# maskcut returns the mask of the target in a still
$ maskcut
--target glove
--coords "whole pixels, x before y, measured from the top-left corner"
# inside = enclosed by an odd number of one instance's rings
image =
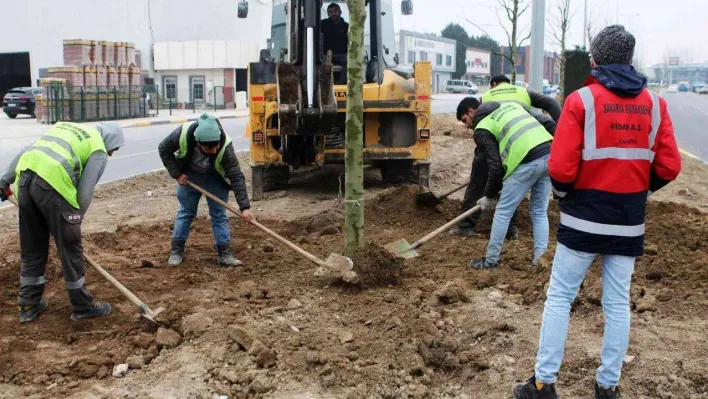
[[[482,211],[486,211],[495,209],[497,201],[496,199],[489,198],[485,196],[480,199],[476,204],[480,205]]]
[[[3,201],[7,201],[9,197],[13,196],[13,192],[9,187],[7,188],[0,187],[0,200]]]

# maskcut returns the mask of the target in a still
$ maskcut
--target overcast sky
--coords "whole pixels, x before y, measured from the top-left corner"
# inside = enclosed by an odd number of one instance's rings
[[[645,67],[664,61],[664,57],[671,51],[682,57],[682,62],[708,62],[708,0],[588,0],[589,19],[599,28],[618,22],[635,34],[637,41],[636,53]],[[401,17],[397,28],[429,33],[439,33],[448,22],[458,22],[471,34],[484,34],[465,20],[468,19],[481,26],[494,38],[502,44],[506,43],[506,36],[497,19],[499,6],[498,0],[414,0],[414,15]],[[583,0],[570,0],[573,13],[572,26],[568,40],[570,49],[574,45],[582,45],[583,37]],[[561,0],[546,0],[547,15],[546,38],[546,49],[559,49],[552,39],[550,27],[557,16],[557,7]],[[531,8],[520,25],[530,28]],[[394,10],[400,10],[400,0],[394,0]]]

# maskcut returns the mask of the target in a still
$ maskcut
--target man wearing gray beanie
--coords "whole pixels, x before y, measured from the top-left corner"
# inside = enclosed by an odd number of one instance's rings
[[[598,255],[602,255],[604,331],[600,366],[597,371],[594,392],[597,399],[620,399],[619,378],[629,342],[630,326],[630,285],[636,257],[642,255],[644,247],[647,197],[653,192],[663,187],[678,176],[681,168],[681,159],[665,101],[655,93],[645,89],[646,79],[631,66],[635,44],[635,38],[621,26],[613,25],[602,30],[591,42],[592,72],[584,87],[567,97],[552,144],[548,168],[555,198],[559,199],[560,219],[557,235],[557,245],[544,310],[534,375],[526,383],[515,386],[512,393],[516,399],[557,399],[555,383],[561,364],[568,331],[570,308],[588,269]]]

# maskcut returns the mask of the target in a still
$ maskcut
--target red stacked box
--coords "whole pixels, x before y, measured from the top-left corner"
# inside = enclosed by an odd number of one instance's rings
[[[60,79],[64,79],[68,88],[72,89],[76,87],[80,87],[84,86],[84,72],[83,67],[71,66],[67,66],[63,67],[58,67],[48,68],[48,77]]]
[[[138,68],[142,69],[142,56],[140,50],[135,49],[135,64]]]
[[[126,42],[125,44],[126,54],[126,63],[125,65],[129,66],[133,65],[137,65],[136,63],[135,44]]]
[[[102,41],[103,59],[103,65],[115,65],[115,50],[114,43],[109,41]]]
[[[102,41],[92,40],[90,42],[90,50],[89,57],[92,64],[97,66],[104,64],[103,60],[103,56]]]
[[[117,70],[118,68],[119,79],[118,77],[119,86],[124,86],[127,91],[129,84],[130,86],[130,79],[129,68],[127,67],[118,67]]]
[[[91,45],[89,40],[63,40],[63,53],[64,65],[69,66],[82,66],[92,64],[90,58],[90,51]]]
[[[119,66],[123,66],[127,65],[126,62],[126,52],[125,43],[123,42],[115,42],[114,45],[114,52],[115,56],[114,61],[114,65]]]
[[[140,68],[136,66],[134,66],[129,68],[129,84],[132,86],[138,86],[142,85],[142,76]]]
[[[107,77],[107,85],[110,89],[119,85],[119,83],[118,68],[114,66],[108,66],[106,67]]]
[[[96,85],[98,86],[99,90],[100,91],[101,91],[105,90],[108,84],[107,79],[107,72],[106,67],[102,66],[96,66]]]

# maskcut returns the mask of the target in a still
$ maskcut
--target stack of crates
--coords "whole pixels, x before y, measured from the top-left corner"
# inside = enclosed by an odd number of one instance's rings
[[[78,40],[64,40],[64,66],[48,68],[48,78],[42,79],[43,96],[37,107],[41,112],[40,122],[52,123],[62,120],[83,121],[128,118],[142,115],[142,77],[140,67],[135,65],[141,61],[136,58],[135,43],[92,40]]]

